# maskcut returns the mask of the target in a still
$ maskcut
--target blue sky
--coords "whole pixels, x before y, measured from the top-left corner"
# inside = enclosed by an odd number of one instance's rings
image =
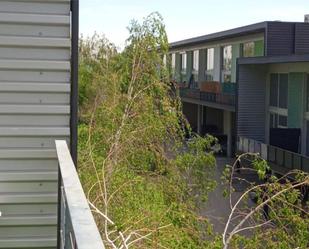
[[[126,0],[80,0],[80,32],[85,36],[89,36],[96,32],[105,34],[108,39],[120,47],[124,46],[128,33],[126,28],[132,19],[140,20],[152,12],[157,11],[163,16],[170,42],[224,30],[257,22],[268,20],[295,21],[303,21],[305,14],[309,14],[309,0],[207,0]]]

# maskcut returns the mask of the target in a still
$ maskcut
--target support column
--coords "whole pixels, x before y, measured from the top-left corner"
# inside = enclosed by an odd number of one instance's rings
[[[227,137],[227,156],[230,157],[232,156],[232,127],[231,125],[232,121],[231,112],[227,111],[224,111],[224,120],[223,118],[224,126],[223,124],[224,129],[224,133]]]

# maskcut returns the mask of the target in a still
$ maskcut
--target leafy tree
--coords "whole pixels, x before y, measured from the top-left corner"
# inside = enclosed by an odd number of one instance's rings
[[[227,168],[225,173],[231,212],[227,222],[225,231],[219,235],[213,234],[211,227],[206,218],[198,215],[201,202],[207,200],[208,193],[214,188],[213,173],[215,159],[211,149],[216,140],[212,137],[201,138],[190,133],[190,128],[182,114],[181,103],[174,85],[170,83],[170,61],[165,65],[163,59],[164,54],[168,59],[168,42],[161,16],[154,12],[141,23],[133,21],[128,29],[130,34],[125,48],[121,53],[104,37],[95,35],[91,38],[80,38],[80,100],[79,153],[80,176],[107,248],[163,248],[218,249],[224,248],[243,249],[277,248],[284,249],[297,248],[308,249],[309,233],[308,204],[300,202],[302,195],[300,189],[309,185],[308,174],[293,171],[280,178],[268,175],[269,166],[255,154],[246,154],[239,157],[233,166]],[[247,181],[235,174],[236,164],[245,157],[253,158],[253,168],[240,169],[254,171],[265,184],[249,183],[248,187],[236,202],[231,201],[234,190],[233,181]],[[252,206],[247,205],[249,197],[254,193],[256,204]],[[188,131],[191,139],[185,140]]]
[[[309,184],[309,174],[298,170],[292,170],[285,175],[280,177],[271,174],[269,166],[265,160],[262,160],[258,154],[247,153],[238,157],[232,167],[228,167],[225,173],[228,177],[229,195],[231,212],[228,218],[222,238],[223,243],[222,248],[249,249],[258,249],[262,248],[277,249],[275,248],[286,249],[292,248],[305,249],[309,247],[309,217],[307,201],[302,190],[308,190]],[[241,171],[254,171],[264,183],[257,184],[254,182],[248,182],[245,178],[240,178],[236,173],[238,163],[248,160],[252,162],[252,167],[241,167]],[[234,204],[232,200],[234,190],[233,184],[234,180],[247,182],[248,186]],[[248,199],[254,197],[256,204],[252,206],[246,205]]]
[[[82,40],[80,49],[81,53],[80,75],[82,80],[80,97],[81,105],[79,136],[80,140],[79,151],[79,161],[81,178],[87,191],[90,204],[95,213],[106,247],[116,248],[207,248],[208,242],[203,237],[208,236],[207,220],[197,215],[197,200],[207,200],[207,193],[215,186],[212,177],[215,160],[210,148],[215,141],[212,137],[203,138],[196,136],[184,144],[186,131],[190,129],[181,112],[181,103],[170,80],[169,66],[163,63],[163,56],[168,54],[168,42],[161,16],[154,12],[141,23],[133,21],[128,29],[130,34],[124,52],[118,53],[109,42],[96,36],[91,39]]]

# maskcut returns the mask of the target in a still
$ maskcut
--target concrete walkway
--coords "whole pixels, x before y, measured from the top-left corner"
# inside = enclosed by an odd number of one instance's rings
[[[214,232],[222,234],[224,230],[226,222],[231,211],[228,197],[224,197],[223,194],[224,190],[228,187],[221,184],[222,180],[221,179],[222,173],[225,168],[227,164],[232,166],[234,159],[227,158],[223,157],[217,157],[217,166],[215,174],[215,179],[217,182],[217,186],[215,190],[209,194],[209,198],[205,206],[200,207],[200,214],[203,216],[208,218],[213,225],[214,229]],[[237,181],[233,185],[235,191],[232,196],[233,204],[237,201],[243,192],[248,186],[242,182]],[[251,173],[252,174],[238,175],[238,176],[250,181],[258,181],[256,175]],[[251,201],[249,201],[249,206],[256,205]]]

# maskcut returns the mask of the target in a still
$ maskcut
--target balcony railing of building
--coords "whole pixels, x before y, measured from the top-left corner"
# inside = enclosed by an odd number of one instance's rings
[[[104,249],[104,246],[101,237],[90,209],[76,170],[75,166],[73,162],[67,145],[65,141],[56,141],[56,146],[59,164],[59,198],[58,215],[58,249]]]
[[[236,102],[236,84],[234,83],[228,83],[208,82],[203,82],[205,83],[201,83],[199,88],[191,88],[187,87],[183,84],[179,84],[179,87],[180,97],[185,98],[214,103],[222,105],[235,106]]]
[[[296,153],[289,151],[273,146],[266,144],[260,142],[255,140],[242,137],[238,137],[237,148],[239,152],[244,153],[259,153],[262,158],[267,161],[271,164],[273,170],[279,173],[286,173],[291,170],[301,170],[305,172],[309,172],[309,157]]]

